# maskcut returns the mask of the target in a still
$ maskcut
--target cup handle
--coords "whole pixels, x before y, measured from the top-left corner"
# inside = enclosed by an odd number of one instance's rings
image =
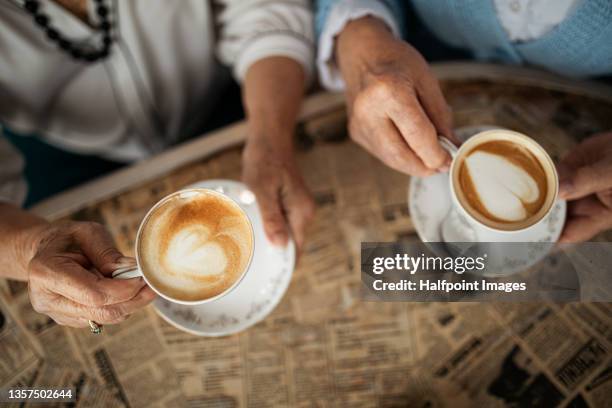
[[[451,159],[455,157],[458,151],[458,147],[447,138],[444,136],[439,135],[438,138],[441,145],[451,156]]]
[[[123,267],[116,270],[112,273],[112,279],[119,279],[123,280],[141,277],[142,273],[138,267],[139,266],[130,266],[126,267]]]

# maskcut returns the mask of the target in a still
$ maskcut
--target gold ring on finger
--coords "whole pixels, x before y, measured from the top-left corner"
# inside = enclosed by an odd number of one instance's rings
[[[88,320],[88,322],[90,329],[91,333],[95,334],[99,334],[102,332],[102,328],[103,326],[99,324],[92,320]]]

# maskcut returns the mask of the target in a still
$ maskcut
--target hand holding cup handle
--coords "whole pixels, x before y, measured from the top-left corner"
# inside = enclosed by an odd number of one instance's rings
[[[448,152],[453,160],[456,156],[458,151],[458,147],[449,139],[445,136],[439,135],[438,137],[440,145]]]
[[[115,270],[111,275],[112,279],[125,280],[142,277],[143,276],[140,270],[137,265],[131,265],[127,266],[123,266]],[[98,334],[102,333],[102,329],[103,325],[96,322],[92,320],[88,320],[88,322],[90,329],[93,334]]]
[[[112,274],[113,279],[125,280],[130,279],[141,277],[143,276],[138,266],[134,265],[135,266],[127,266],[116,269]]]

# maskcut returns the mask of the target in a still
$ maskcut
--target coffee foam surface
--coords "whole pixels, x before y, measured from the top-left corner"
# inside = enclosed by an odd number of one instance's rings
[[[236,204],[222,197],[209,193],[203,192],[194,197],[184,198],[178,196],[161,205],[147,221],[142,234],[139,256],[146,278],[161,292],[175,299],[191,301],[207,299],[223,292],[233,285],[241,276],[249,261],[253,245],[253,238],[249,221]]]
[[[466,157],[465,163],[473,184],[482,204],[490,214],[499,219],[507,221],[518,221],[526,219],[529,215],[524,203],[530,204],[536,202],[540,196],[538,185],[532,176],[523,169],[503,157],[488,152],[478,151]]]
[[[526,148],[518,144],[507,141],[490,141],[477,146],[467,153],[460,169],[459,177],[462,189],[467,200],[474,209],[486,218],[495,222],[514,223],[526,220],[537,213],[544,203],[547,193],[547,176],[542,166],[536,157]]]

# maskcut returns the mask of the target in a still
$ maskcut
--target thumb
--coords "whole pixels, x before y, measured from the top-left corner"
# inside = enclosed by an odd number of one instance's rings
[[[559,175],[560,179],[559,192],[560,197],[567,200],[574,200],[598,192],[603,191],[612,187],[612,178],[610,166],[603,162],[597,162],[585,165],[572,169],[569,165],[561,164],[559,167]]]

